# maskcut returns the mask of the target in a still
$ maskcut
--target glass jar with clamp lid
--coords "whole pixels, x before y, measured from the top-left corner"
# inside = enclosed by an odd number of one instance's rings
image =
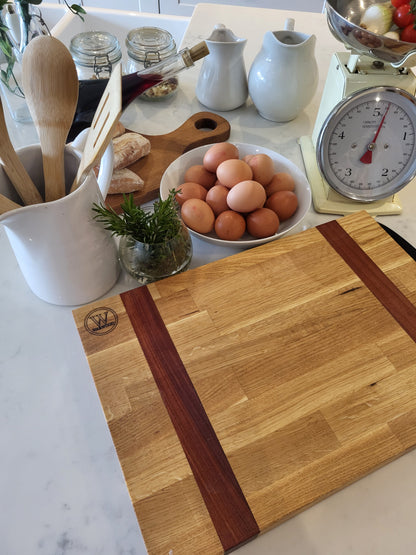
[[[126,73],[131,73],[143,70],[172,56],[177,53],[177,47],[172,35],[166,30],[155,27],[142,27],[130,30],[126,39],[126,44],[128,57],[126,67]],[[140,95],[140,98],[146,100],[162,100],[171,96],[177,91],[178,85],[178,78],[174,76],[152,87]]]
[[[106,79],[111,75],[112,69],[122,58],[121,48],[118,39],[113,35],[107,32],[101,31],[88,31],[76,35],[71,39],[70,46],[70,51],[76,66],[79,79]]]

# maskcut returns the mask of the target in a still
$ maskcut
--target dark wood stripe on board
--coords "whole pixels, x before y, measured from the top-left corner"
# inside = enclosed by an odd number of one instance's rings
[[[143,286],[120,295],[160,392],[161,396],[185,453],[216,531],[225,551],[230,550],[259,534],[259,528],[196,391],[147,287]]]
[[[416,341],[416,308],[410,301],[396,286],[343,228],[335,219],[316,227],[331,245],[369,289],[414,341]]]

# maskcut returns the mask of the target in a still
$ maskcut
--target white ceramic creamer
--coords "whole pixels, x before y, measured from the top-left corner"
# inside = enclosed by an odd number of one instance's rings
[[[243,53],[247,40],[235,36],[233,32],[222,24],[217,24],[210,36],[206,41],[210,54],[204,58],[196,88],[196,96],[202,104],[210,109],[221,111],[227,111],[235,109],[244,104],[248,96],[248,85]]]
[[[102,157],[98,181],[93,170],[75,191],[56,201],[26,206],[7,212],[0,216],[0,222],[4,227],[20,268],[26,281],[33,293],[46,302],[59,305],[77,305],[89,302],[106,293],[115,284],[120,271],[115,240],[107,230],[93,219],[94,214],[92,210],[93,203],[102,203],[106,196],[111,180],[113,165],[113,151],[111,143]],[[43,196],[44,191],[42,161],[40,145],[32,145],[16,150],[19,156],[35,184]],[[65,159],[66,185],[69,190],[80,162],[80,154],[77,148],[82,148],[86,130],[72,144],[66,146]],[[3,170],[0,170],[0,192],[16,202],[20,202]]]
[[[318,82],[318,68],[314,53],[316,41],[315,36],[294,31],[294,19],[288,19],[285,23],[285,30],[273,32],[269,31],[264,35],[262,47],[253,62],[249,72],[248,82],[249,92],[253,102],[260,115],[266,119],[277,122],[286,122],[294,119],[308,105],[316,91]]]

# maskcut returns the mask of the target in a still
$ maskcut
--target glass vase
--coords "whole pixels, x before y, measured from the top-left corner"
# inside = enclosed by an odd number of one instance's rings
[[[2,49],[3,56],[0,60],[0,86],[3,98],[13,119],[18,122],[31,122],[31,116],[27,106],[21,82],[21,62],[24,50],[33,38],[40,35],[49,35],[50,31],[44,21],[40,10],[37,6],[30,4],[23,4],[18,0],[4,6],[0,13],[1,34],[0,38],[4,43]]]
[[[189,267],[192,257],[192,242],[187,227],[183,225],[176,236],[171,239],[161,243],[144,243],[135,239],[130,236],[125,236],[121,237],[119,245],[119,256],[123,268],[141,284],[147,284],[173,275],[184,271]]]

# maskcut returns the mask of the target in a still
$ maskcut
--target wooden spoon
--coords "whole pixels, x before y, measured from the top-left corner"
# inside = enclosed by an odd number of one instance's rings
[[[78,99],[79,86],[75,64],[69,51],[63,43],[52,36],[42,35],[31,40],[24,51],[22,61],[22,84],[28,106],[39,135],[42,153],[45,184],[45,200],[49,201],[64,197],[65,191],[64,150],[69,130],[72,124]]]
[[[3,107],[0,98],[0,160],[3,164],[3,168],[20,197],[25,204],[34,204],[43,202],[41,195],[28,174],[16,152],[10,140],[7,127],[4,116]],[[12,201],[9,200],[9,203],[6,203],[8,207]],[[2,199],[2,206],[6,202]]]

